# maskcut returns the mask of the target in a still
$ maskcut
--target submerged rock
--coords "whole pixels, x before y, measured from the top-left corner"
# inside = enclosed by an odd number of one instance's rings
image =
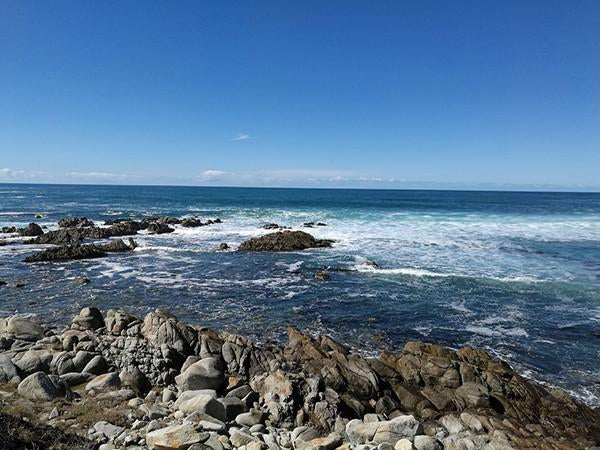
[[[239,248],[240,251],[293,251],[311,248],[330,247],[334,241],[323,239],[316,239],[310,234],[300,231],[281,231],[250,239],[242,243]]]

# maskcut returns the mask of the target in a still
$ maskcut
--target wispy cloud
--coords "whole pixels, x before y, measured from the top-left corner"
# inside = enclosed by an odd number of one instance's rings
[[[129,175],[120,173],[107,172],[95,171],[84,172],[80,172],[74,171],[76,172],[68,172],[66,175],[70,177],[79,178],[105,179],[124,179],[129,178]]]
[[[224,179],[229,173],[225,171],[219,170],[210,169],[202,172],[199,177],[201,181],[218,181]]]
[[[243,133],[239,133],[237,136],[231,139],[233,141],[242,141],[246,140],[251,139],[251,136],[249,134]]]
[[[47,175],[47,173],[43,171],[36,171],[22,170],[7,168],[0,168],[0,178],[5,179],[33,179]]]

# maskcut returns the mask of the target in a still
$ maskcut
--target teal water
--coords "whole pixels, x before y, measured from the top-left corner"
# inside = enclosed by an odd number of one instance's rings
[[[487,349],[512,364],[525,375],[567,389],[589,404],[600,404],[600,194],[369,190],[341,190],[28,185],[0,184],[0,225],[24,225],[34,220],[51,228],[64,216],[84,216],[100,222],[117,217],[141,218],[145,215],[193,216],[222,219],[224,224],[192,229],[177,228],[175,233],[157,236],[139,235],[139,247],[132,255],[115,255],[105,259],[47,265],[26,265],[20,261],[37,248],[14,245],[0,246],[0,280],[25,282],[25,288],[0,287],[0,316],[16,312],[34,313],[59,324],[67,320],[82,306],[121,307],[141,315],[158,306],[170,309],[184,320],[252,335],[257,339],[284,338],[286,326],[293,325],[314,333],[328,333],[368,353],[401,346],[407,340],[422,340],[453,346],[472,345]],[[223,241],[234,247],[245,239],[265,233],[260,227],[270,221],[300,229],[305,221],[326,222],[327,226],[305,230],[318,237],[336,239],[334,248],[282,254],[217,253],[213,249]],[[297,271],[310,275],[324,268],[334,269],[326,282],[296,275]],[[89,285],[79,286],[72,281],[83,274],[93,280]],[[36,212],[45,214],[44,219],[33,219]],[[374,261],[380,266],[374,269],[367,261]]]

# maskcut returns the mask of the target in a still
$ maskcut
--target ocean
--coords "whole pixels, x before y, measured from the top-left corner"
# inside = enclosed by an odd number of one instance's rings
[[[0,245],[0,279],[10,284],[0,288],[0,317],[18,312],[36,314],[57,325],[66,323],[81,307],[122,308],[140,316],[157,307],[166,308],[185,321],[249,335],[259,341],[284,339],[289,325],[316,334],[329,334],[367,355],[400,348],[411,339],[458,347],[468,345],[482,348],[507,361],[525,376],[565,389],[589,405],[600,405],[600,193],[560,193],[374,190],[42,185],[0,184],[0,225],[25,225],[33,221],[52,229],[61,217],[82,215],[100,223],[119,217],[141,218],[148,215],[191,216],[222,219],[223,223],[197,228],[177,228],[173,234],[136,236],[139,246],[132,254],[115,254],[102,259],[50,264],[25,264],[23,258],[43,246]],[[215,252],[216,247],[224,241],[234,248],[246,239],[269,232],[260,227],[271,222],[306,231],[319,238],[335,239],[334,247],[287,253]],[[314,273],[329,268],[329,280],[315,280]],[[304,222],[324,222],[328,226],[304,228]],[[84,286],[75,281],[83,275],[92,281]]]

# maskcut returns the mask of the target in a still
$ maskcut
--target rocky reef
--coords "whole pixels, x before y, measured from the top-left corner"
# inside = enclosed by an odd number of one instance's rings
[[[292,231],[286,230],[272,233],[262,236],[250,239],[241,243],[239,250],[242,251],[291,251],[302,250],[312,248],[330,247],[334,241],[325,239],[317,239],[307,233],[300,231]]]
[[[0,319],[0,429],[11,429],[12,433],[0,433],[5,448],[39,438],[39,429],[56,438],[28,448],[75,448],[181,449],[316,450],[349,449],[564,449],[593,448],[600,444],[600,411],[580,404],[563,391],[547,388],[516,373],[507,364],[478,349],[466,348],[455,350],[427,343],[409,342],[399,352],[384,352],[379,358],[366,358],[326,336],[312,337],[290,327],[287,342],[256,344],[246,337],[183,323],[164,310],[155,310],[141,319],[121,310],[110,310],[103,314],[97,308],[84,308],[65,329],[54,329],[22,315]]]

